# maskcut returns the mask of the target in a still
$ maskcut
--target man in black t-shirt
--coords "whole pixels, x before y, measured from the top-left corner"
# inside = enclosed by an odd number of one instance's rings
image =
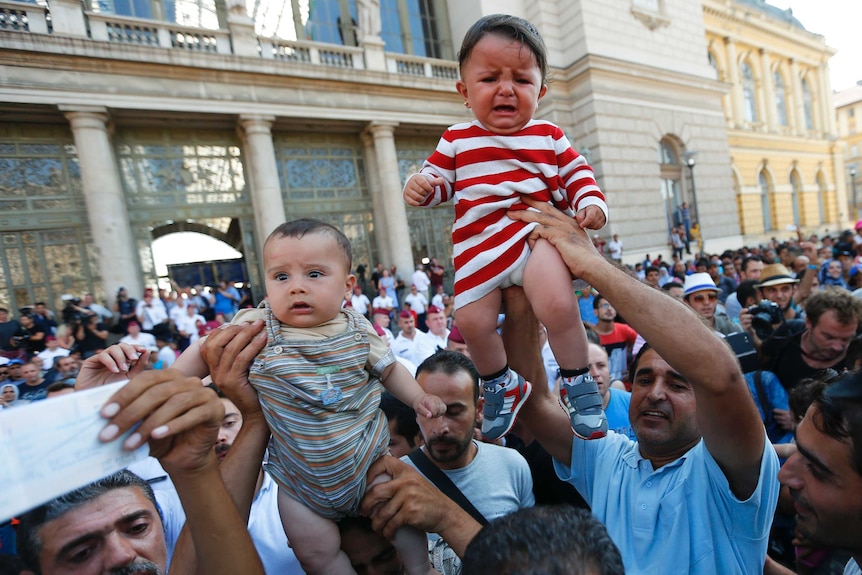
[[[29,314],[22,314],[20,322],[20,326],[17,332],[12,336],[11,341],[12,347],[25,351],[28,359],[34,355],[44,350],[46,346],[45,341],[46,333],[45,328],[35,322],[33,315]]]
[[[28,363],[21,367],[21,375],[24,379],[23,383],[19,384],[19,400],[26,402],[31,402],[45,399],[47,396],[47,389],[51,383],[43,378],[39,369],[34,363]]]
[[[840,372],[853,367],[846,354],[851,342],[856,336],[862,316],[862,300],[854,297],[846,289],[833,287],[824,289],[809,297],[805,305],[805,320],[790,320],[781,325],[770,338],[763,342],[761,363],[763,368],[776,374],[784,387],[789,390],[798,385],[803,379],[821,376],[829,369]]]
[[[18,350],[12,346],[11,339],[21,327],[19,322],[10,318],[8,309],[4,307],[0,307],[0,351],[9,352],[3,355],[11,358],[16,356]]]

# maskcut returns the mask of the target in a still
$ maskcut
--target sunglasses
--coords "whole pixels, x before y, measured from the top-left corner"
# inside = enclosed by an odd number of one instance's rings
[[[707,294],[696,294],[690,297],[691,300],[697,303],[702,303],[706,301],[717,301],[717,294],[712,292]]]

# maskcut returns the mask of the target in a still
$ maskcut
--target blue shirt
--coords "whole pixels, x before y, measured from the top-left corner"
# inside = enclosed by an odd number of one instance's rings
[[[605,412],[608,422],[609,430],[612,430],[619,434],[625,435],[631,439],[635,440],[636,438],[629,419],[629,411],[631,396],[630,392],[614,388],[610,388],[608,392],[610,396]]]
[[[650,461],[641,456],[636,442],[616,433],[609,433],[605,439],[591,441],[573,440],[571,468],[567,468],[555,460],[554,464],[559,477],[575,486],[591,506],[593,514],[605,524],[612,539],[619,548],[627,575],[727,575],[761,573],[765,559],[770,528],[778,496],[778,459],[769,442],[765,441],[758,485],[747,501],[739,501],[731,492],[726,478],[702,441],[677,460],[654,470]]]
[[[772,411],[774,409],[789,410],[789,399],[786,391],[776,375],[770,371],[760,371],[763,390],[768,405],[769,413],[765,413],[764,406],[761,402],[757,389],[755,378],[757,372],[749,372],[744,374],[746,382],[766,428],[767,434],[772,443],[780,444],[793,442],[794,436],[793,432],[783,430],[775,420]]]
[[[594,300],[594,296],[591,294],[586,297],[578,297],[578,303],[582,321],[591,324],[597,324],[598,319],[593,306]]]
[[[289,546],[280,518],[277,501],[277,486],[269,474],[264,472],[264,478],[260,489],[253,500],[248,521],[248,531],[267,574],[292,575],[300,575],[304,573],[293,551]],[[185,523],[185,515],[179,497],[175,491],[156,490],[156,498],[164,520],[165,537],[168,550],[168,564],[170,564],[175,546],[181,530]]]

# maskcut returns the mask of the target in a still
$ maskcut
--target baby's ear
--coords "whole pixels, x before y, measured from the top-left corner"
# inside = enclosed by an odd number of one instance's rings
[[[350,299],[352,296],[353,290],[356,284],[356,277],[352,274],[348,274],[345,286],[346,294],[346,299]]]

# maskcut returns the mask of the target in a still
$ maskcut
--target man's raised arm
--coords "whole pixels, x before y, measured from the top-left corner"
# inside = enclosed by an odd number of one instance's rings
[[[688,380],[693,387],[697,403],[697,421],[707,447],[724,472],[735,495],[744,500],[756,489],[765,440],[764,429],[737,362],[729,347],[709,330],[690,309],[661,292],[643,284],[616,267],[598,253],[585,232],[574,220],[547,204],[524,198],[524,202],[537,210],[508,212],[513,219],[540,224],[532,234],[532,238],[544,238],[556,247],[574,276],[583,279],[607,298],[634,329],[643,336],[662,358]]]

